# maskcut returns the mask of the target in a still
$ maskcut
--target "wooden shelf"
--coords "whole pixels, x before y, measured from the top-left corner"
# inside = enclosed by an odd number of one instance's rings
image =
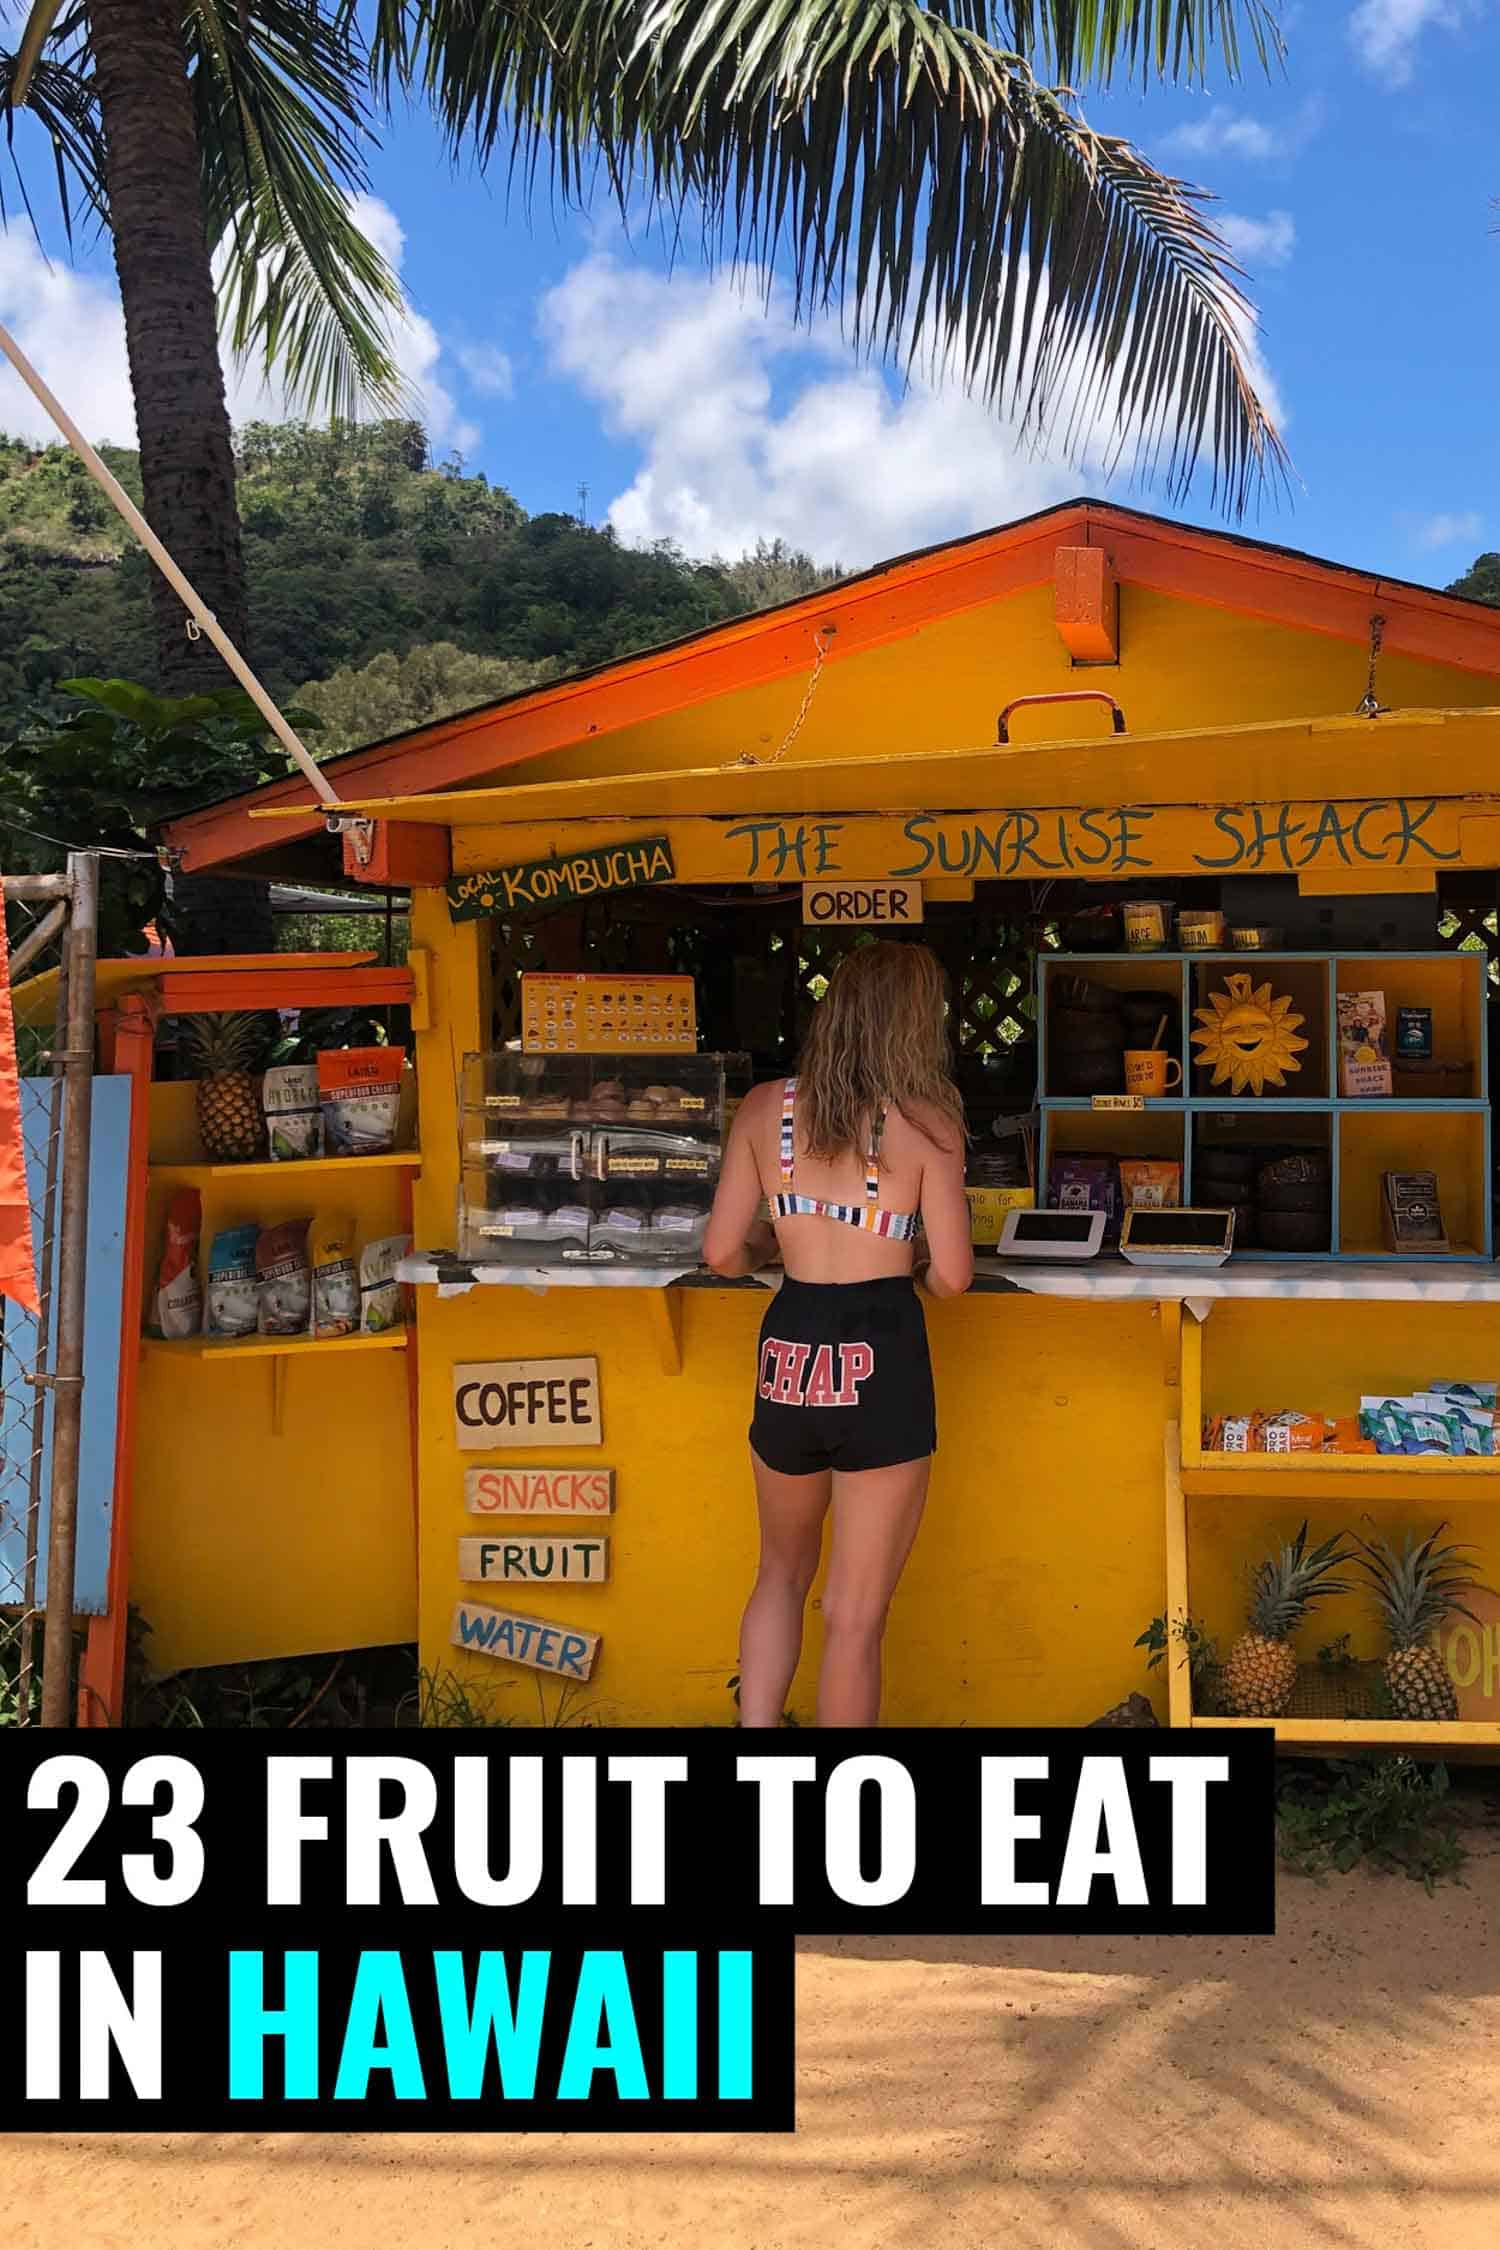
[[[1180,1477],[1186,1497],[1284,1499],[1293,1502],[1327,1500],[1388,1500],[1438,1502],[1445,1481],[1456,1495],[1485,1500],[1500,1499],[1500,1458],[1463,1458],[1314,1454],[1285,1456],[1185,1453]]]
[[[1453,1721],[1420,1721],[1375,1719],[1297,1718],[1266,1719],[1191,1715],[1186,1722],[1196,1729],[1272,1729],[1278,1743],[1298,1743],[1328,1747],[1365,1744],[1413,1750],[1463,1745],[1500,1747],[1500,1723]]]
[[[148,1169],[152,1184],[200,1185],[229,1180],[270,1179],[285,1180],[334,1174],[347,1177],[353,1173],[383,1169],[418,1170],[422,1162],[422,1151],[413,1149],[359,1157],[331,1157],[283,1161],[260,1160],[235,1164],[151,1164]]]
[[[201,1336],[173,1339],[142,1336],[141,1349],[144,1355],[229,1363],[253,1359],[299,1357],[353,1351],[406,1350],[410,1330],[402,1325],[389,1330],[329,1338],[256,1336],[243,1338],[220,1338]]]

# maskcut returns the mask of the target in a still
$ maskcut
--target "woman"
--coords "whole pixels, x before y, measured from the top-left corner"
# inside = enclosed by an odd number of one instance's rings
[[[729,1278],[753,1272],[780,1251],[785,1277],[764,1315],[750,1440],[761,1531],[760,1569],[742,1623],[740,1711],[744,1727],[778,1726],[800,1654],[805,1603],[820,1557],[824,1518],[832,1501],[833,1539],[823,1606],[824,1648],[816,1708],[819,1726],[873,1726],[880,1710],[882,1636],[889,1602],[919,1525],[936,1441],[933,1392],[924,1318],[914,1277],[936,1297],[961,1294],[973,1277],[961,1100],[948,1072],[944,972],[927,948],[884,941],[855,948],[838,968],[814,1014],[797,1078],[757,1086],[741,1106],[730,1134],[703,1250],[708,1265]],[[755,1217],[763,1194],[774,1216],[770,1227]]]

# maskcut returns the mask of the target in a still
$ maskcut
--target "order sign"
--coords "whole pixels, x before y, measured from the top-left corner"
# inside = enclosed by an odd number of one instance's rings
[[[522,1362],[463,1363],[453,1367],[456,1438],[459,1449],[476,1450],[526,1445],[597,1446],[602,1442],[598,1361],[591,1357]]]

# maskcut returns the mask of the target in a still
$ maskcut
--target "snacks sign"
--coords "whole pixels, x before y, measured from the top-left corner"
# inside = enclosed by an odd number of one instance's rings
[[[456,1440],[460,1449],[469,1451],[527,1445],[596,1446],[603,1442],[597,1357],[521,1362],[464,1363],[453,1366],[453,1388]]]
[[[585,899],[599,894],[673,881],[675,873],[674,851],[667,837],[656,836],[570,855],[478,872],[451,879],[446,887],[450,916],[455,922],[495,913]]]

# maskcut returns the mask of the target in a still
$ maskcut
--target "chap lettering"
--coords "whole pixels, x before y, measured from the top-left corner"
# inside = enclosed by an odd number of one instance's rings
[[[814,1407],[854,1407],[858,1402],[859,1388],[874,1372],[875,1354],[867,1343],[813,1345],[767,1337],[763,1345],[760,1368],[759,1397],[773,1404]]]

